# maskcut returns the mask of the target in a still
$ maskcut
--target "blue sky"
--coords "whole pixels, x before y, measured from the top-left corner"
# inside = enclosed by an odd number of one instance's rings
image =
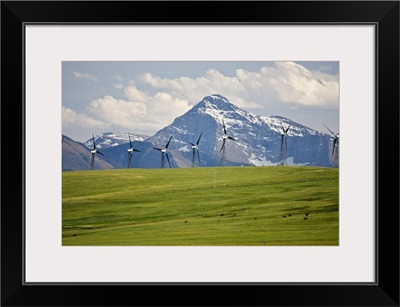
[[[174,62],[170,61],[110,62],[67,61],[62,63],[62,132],[76,141],[83,142],[91,138],[92,133],[96,134],[104,132],[129,132],[133,134],[144,134],[150,136],[172,122],[177,117],[183,114],[208,95],[219,94],[225,97],[232,103],[243,109],[258,115],[267,116],[278,115],[286,117],[316,130],[329,133],[324,124],[335,132],[339,132],[339,62],[288,62],[228,61],[210,62],[206,61]]]

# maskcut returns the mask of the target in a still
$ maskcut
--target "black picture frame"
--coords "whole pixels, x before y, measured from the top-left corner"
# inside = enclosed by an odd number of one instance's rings
[[[399,100],[399,1],[214,1],[159,1],[1,1],[1,8],[1,193],[1,306],[8,306],[399,306]],[[298,284],[229,283],[115,284],[25,284],[23,274],[24,263],[23,214],[25,185],[24,170],[25,166],[24,95],[24,24],[31,22],[49,24],[88,23],[92,24],[115,23],[216,24],[274,23],[279,24],[372,24],[376,26],[376,165],[375,169],[376,179],[376,283]]]

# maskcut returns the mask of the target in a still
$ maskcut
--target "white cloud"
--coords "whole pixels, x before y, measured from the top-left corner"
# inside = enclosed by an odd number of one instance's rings
[[[252,72],[241,69],[236,70],[234,77],[226,76],[213,69],[207,71],[205,75],[197,78],[182,77],[169,79],[159,77],[149,73],[142,74],[133,83],[151,86],[153,90],[168,93],[176,99],[186,101],[191,105],[197,103],[205,96],[216,93],[221,94],[240,107],[245,108],[252,108],[269,107],[274,103],[285,103],[294,106],[338,107],[338,77],[320,72],[311,71],[298,64],[291,62],[276,62],[274,67],[264,67],[257,72]],[[132,97],[126,90],[128,97]]]
[[[123,127],[132,127],[132,123],[144,117],[146,114],[147,109],[145,104],[140,102],[131,102],[123,100],[113,98],[112,96],[105,96],[102,98],[94,100],[89,104],[88,111],[93,115],[105,122]]]
[[[146,131],[152,131],[157,130],[171,123],[172,120],[190,109],[189,105],[186,100],[178,99],[167,93],[163,92],[159,92],[152,96],[147,95],[134,87],[134,85],[130,85],[125,90],[129,100],[117,99],[109,95],[103,97],[92,101],[87,108],[92,117],[98,119],[98,122],[104,123],[108,123],[108,125],[117,129],[128,129],[142,133]]]
[[[114,76],[113,87],[124,94],[126,98],[118,99],[108,95],[90,102],[88,109],[90,116],[76,112],[71,109],[63,108],[63,126],[77,125],[84,127],[96,127],[103,129],[107,127],[115,131],[128,130],[139,133],[153,133],[171,123],[176,117],[181,116],[204,97],[213,94],[221,94],[238,106],[245,109],[258,108],[282,108],[283,103],[289,108],[309,107],[326,108],[339,108],[339,75],[332,75],[319,71],[311,71],[300,65],[292,62],[276,62],[274,66],[266,66],[257,71],[248,71],[244,69],[237,69],[233,76],[227,76],[214,69],[208,70],[204,75],[194,78],[187,77],[165,78],[149,73],[138,75],[133,79],[126,82],[121,76]],[[75,72],[74,76],[81,79],[98,80],[94,75]]]
[[[62,122],[63,128],[76,127],[93,128],[97,128],[106,127],[107,125],[106,123],[92,118],[83,113],[79,113],[69,108],[63,106],[62,109]]]
[[[276,92],[282,102],[297,104],[307,106],[330,107],[338,107],[339,88],[338,77],[318,72],[313,72],[296,63],[290,62],[277,62],[276,65],[277,68],[275,73],[270,74],[269,82]]]
[[[84,79],[94,81],[98,81],[98,78],[88,73],[86,73],[74,72],[74,76],[79,79]]]
[[[131,101],[142,102],[146,102],[149,98],[146,93],[136,88],[134,84],[130,84],[132,85],[127,86],[124,91],[127,98]]]

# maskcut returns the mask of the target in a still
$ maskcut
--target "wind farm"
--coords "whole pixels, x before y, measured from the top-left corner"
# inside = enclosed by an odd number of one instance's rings
[[[339,246],[339,191],[338,168],[325,162],[338,154],[338,137],[315,131],[283,117],[257,117],[238,108],[219,95],[206,98],[189,112],[180,117],[151,137],[138,137],[132,132],[124,133],[113,139],[107,139],[106,135],[92,135],[91,141],[80,147],[73,147],[82,156],[82,147],[86,147],[91,156],[91,169],[62,172],[62,244],[66,246]],[[94,167],[96,154],[102,155],[95,162],[121,163],[117,167],[101,169]],[[316,152],[322,165],[301,162],[306,156]],[[72,140],[62,137],[63,150]],[[273,163],[266,160],[267,154],[270,159],[275,159]],[[269,162],[260,166],[259,161]]]
[[[158,168],[226,166],[272,166],[295,165],[333,167],[337,167],[338,155],[338,134],[333,134],[332,130],[328,129],[331,134],[314,130],[290,119],[278,116],[266,117],[256,116],[239,108],[220,95],[215,94],[206,97],[189,111],[151,136],[140,135],[133,131],[118,133],[108,132],[95,135],[92,132],[92,139],[83,143],[90,151],[92,164],[80,169],[103,169],[110,164],[115,168]],[[63,160],[63,169],[70,170],[76,167]],[[82,158],[71,156],[72,162]],[[101,158],[95,156],[100,151]],[[98,164],[94,168],[95,157]],[[100,165],[101,160],[108,163]],[[62,158],[69,158],[64,154]]]

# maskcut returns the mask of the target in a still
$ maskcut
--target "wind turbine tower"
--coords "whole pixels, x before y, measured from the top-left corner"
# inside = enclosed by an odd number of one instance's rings
[[[287,156],[287,134],[291,126],[290,124],[287,128],[284,128],[282,124],[281,123],[282,130],[281,135],[280,152],[280,156],[278,165],[287,165],[287,160],[286,162]]]

